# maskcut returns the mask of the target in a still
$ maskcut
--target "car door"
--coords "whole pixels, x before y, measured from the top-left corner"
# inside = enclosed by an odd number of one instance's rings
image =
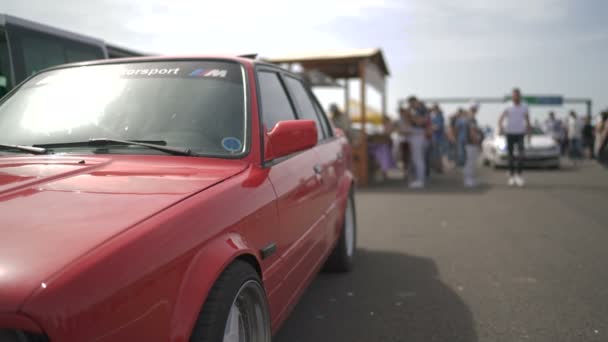
[[[336,226],[338,219],[340,210],[337,210],[338,180],[342,178],[344,171],[341,161],[343,157],[341,142],[334,136],[323,112],[311,91],[298,79],[288,76],[285,78],[288,89],[291,93],[301,118],[316,121],[319,135],[319,143],[315,148],[320,161],[319,166],[319,170],[323,184],[323,195],[319,204],[322,205],[325,216],[325,220],[324,224],[326,228],[324,248],[328,249],[331,247],[334,235],[331,228]]]
[[[280,229],[277,245],[277,251],[283,259],[284,280],[277,296],[283,299],[283,303],[293,302],[312,274],[315,265],[322,256],[322,250],[319,244],[324,242],[322,238],[324,210],[319,201],[323,194],[322,177],[314,170],[319,163],[318,156],[314,148],[264,163],[265,167],[269,168],[269,178],[276,192]],[[258,88],[260,95],[260,113],[264,135],[273,128],[278,121],[291,120],[298,118],[293,103],[289,97],[280,74],[272,69],[257,69]],[[286,306],[279,311],[285,310]]]
[[[341,193],[339,189],[345,189],[345,187],[350,180],[346,175],[347,167],[347,161],[350,156],[350,151],[347,139],[344,137],[336,137],[328,119],[320,105],[312,93],[310,92],[311,99],[313,100],[317,114],[320,119],[322,125],[327,133],[325,140],[317,146],[319,158],[324,171],[323,178],[330,180],[326,182],[326,190],[328,198],[326,213],[326,220],[328,228],[328,243],[331,248],[335,240],[339,237],[343,212],[342,207],[345,193]]]

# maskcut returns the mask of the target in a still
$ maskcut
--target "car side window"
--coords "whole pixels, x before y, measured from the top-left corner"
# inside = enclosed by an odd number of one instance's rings
[[[259,89],[261,98],[261,114],[263,124],[267,131],[271,130],[279,121],[288,120],[294,120],[295,116],[294,111],[285,90],[277,73],[266,71],[260,71],[258,74]]]
[[[315,96],[311,94],[311,97],[313,101],[318,116],[321,122],[322,127],[324,131],[324,135],[327,137],[332,137],[333,135],[332,129],[330,125],[327,117],[318,101],[312,96]]]
[[[324,131],[321,124],[313,103],[307,91],[302,82],[292,77],[286,76],[285,78],[285,82],[292,96],[298,111],[300,119],[309,120],[314,120],[316,124],[318,135],[318,140],[323,140],[325,137]]]

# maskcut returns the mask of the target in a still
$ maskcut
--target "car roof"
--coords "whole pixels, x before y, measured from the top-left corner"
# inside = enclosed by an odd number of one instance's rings
[[[250,66],[261,65],[277,69],[292,74],[288,71],[275,64],[240,56],[220,55],[178,55],[176,56],[154,56],[132,57],[109,59],[104,59],[89,61],[64,64],[48,68],[41,71],[46,71],[74,67],[117,64],[128,63],[151,62],[187,61],[206,60],[228,61],[240,63],[241,64]]]

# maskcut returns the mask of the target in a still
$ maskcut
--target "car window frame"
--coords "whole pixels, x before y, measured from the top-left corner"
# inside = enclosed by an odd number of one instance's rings
[[[277,66],[266,64],[259,64],[255,63],[253,69],[253,70],[256,94],[257,110],[257,119],[259,128],[260,154],[260,165],[264,168],[271,167],[284,161],[289,159],[297,153],[274,159],[269,161],[265,161],[265,151],[266,133],[264,130],[264,126],[261,107],[262,107],[262,97],[260,87],[259,72],[273,72],[277,74],[280,82],[286,94],[296,120],[298,119],[296,108],[294,103],[289,93],[282,77],[282,74],[285,70]]]
[[[311,91],[308,85],[301,78],[289,73],[285,73],[284,77],[293,79],[301,84],[304,89],[306,94],[311,102],[316,117],[318,121],[320,126],[323,126],[323,119],[319,117],[318,111],[316,107],[315,98],[311,96]],[[322,134],[322,138],[318,140],[316,147],[317,146],[327,142],[331,140],[332,136],[330,135],[326,135],[322,128],[322,132],[318,132],[318,134]],[[289,93],[294,99],[294,106],[296,107],[298,119],[304,119],[301,114],[299,109],[295,102],[295,96],[285,81],[286,87]]]
[[[281,76],[280,72],[275,70],[263,68],[256,70],[256,78],[258,98],[258,113],[261,132],[264,133],[264,118],[262,97],[261,90],[261,84],[259,78],[259,73],[272,73],[276,75],[279,82],[283,90],[284,91],[293,114],[293,120],[299,119],[295,104],[288,91],[287,86],[285,82]],[[271,131],[274,127],[266,127]]]
[[[302,119],[295,102],[294,97],[286,83],[285,77],[290,77],[295,79],[302,83],[309,97],[310,88],[298,76],[278,66],[265,63],[254,64],[254,78],[256,89],[257,108],[260,144],[260,165],[264,168],[268,168],[288,160],[295,156],[313,149],[318,146],[334,138],[333,133],[330,139],[326,138],[319,140],[315,146],[307,150],[297,152],[281,157],[269,161],[265,161],[264,150],[265,152],[265,135],[261,110],[261,94],[259,85],[260,85],[258,74],[260,72],[268,71],[277,73],[291,106],[295,116],[295,120],[299,120]],[[312,98],[318,102],[315,97]],[[316,115],[318,116],[316,109],[315,111]]]
[[[320,142],[323,143],[331,141],[335,139],[336,137],[334,133],[334,128],[330,122],[328,117],[320,103],[317,98],[314,94],[311,87],[307,87],[308,92],[317,113],[317,115],[321,120],[322,126],[326,127],[327,131],[327,135],[325,139]]]

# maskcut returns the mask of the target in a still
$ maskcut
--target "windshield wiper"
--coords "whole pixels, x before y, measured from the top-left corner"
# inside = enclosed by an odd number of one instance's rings
[[[191,149],[184,149],[167,146],[165,141],[153,141],[131,140],[125,140],[106,138],[92,138],[87,141],[81,142],[55,143],[51,144],[37,144],[33,146],[49,149],[57,148],[88,146],[106,146],[115,144],[124,145],[131,145],[140,146],[164,152],[173,155],[191,156],[196,154],[191,151]]]
[[[47,149],[40,147],[29,146],[17,145],[4,144],[0,144],[0,149],[3,150],[9,150],[7,151],[14,150],[30,153],[32,154],[39,155],[45,154],[48,152]]]

